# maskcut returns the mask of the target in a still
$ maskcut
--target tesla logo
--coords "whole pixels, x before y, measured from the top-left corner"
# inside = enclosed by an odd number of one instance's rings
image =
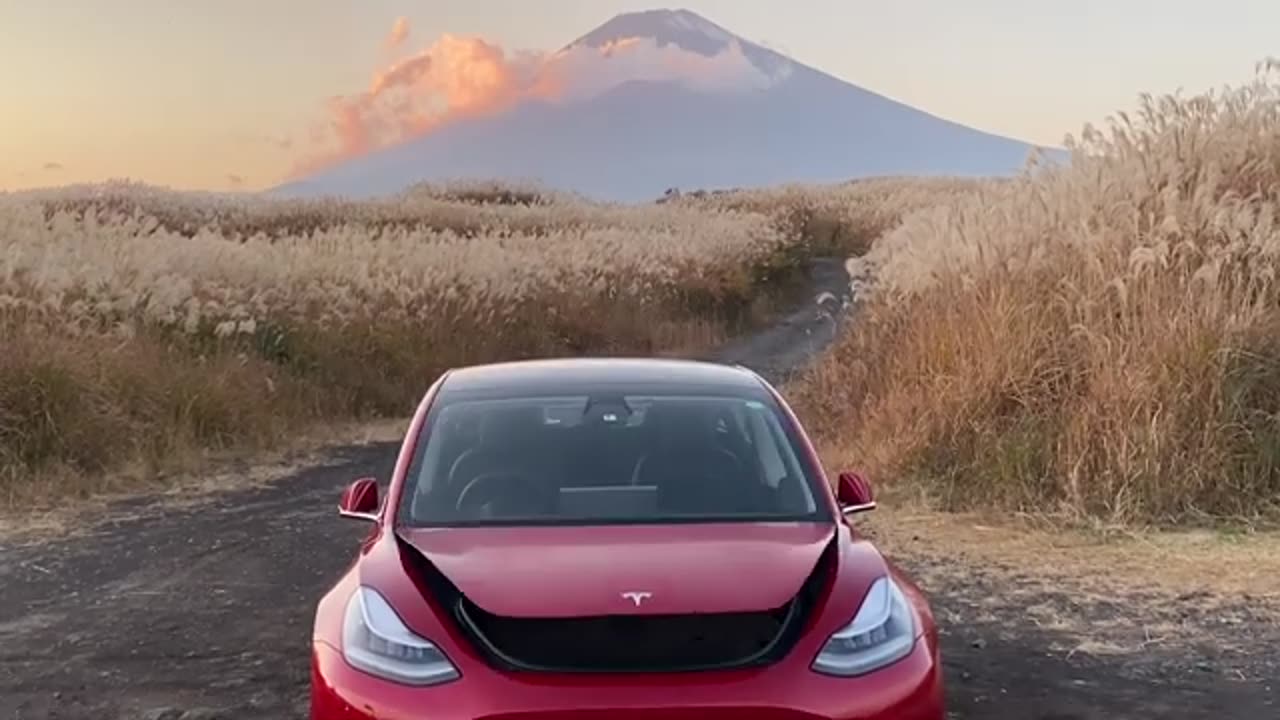
[[[627,592],[621,593],[622,597],[631,600],[636,607],[640,607],[643,601],[652,597],[652,593],[648,592],[636,592]]]

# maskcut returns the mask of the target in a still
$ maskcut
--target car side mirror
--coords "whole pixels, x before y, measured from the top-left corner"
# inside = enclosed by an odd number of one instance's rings
[[[339,514],[343,517],[376,522],[378,518],[379,498],[377,482],[374,478],[367,477],[355,480],[343,491],[339,504]]]
[[[870,484],[863,475],[855,472],[843,472],[838,475],[837,490],[837,500],[841,508],[842,513],[846,516],[865,512],[876,509],[876,505]]]

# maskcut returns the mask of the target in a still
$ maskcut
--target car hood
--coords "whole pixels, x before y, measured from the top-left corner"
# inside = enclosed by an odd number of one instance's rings
[[[621,614],[673,614],[760,611],[782,607],[799,591],[837,530],[835,525],[820,523],[729,523],[677,525],[638,525],[595,527],[503,527],[426,529],[400,528],[396,534],[438,568],[470,601],[488,613],[511,617],[570,617]]]

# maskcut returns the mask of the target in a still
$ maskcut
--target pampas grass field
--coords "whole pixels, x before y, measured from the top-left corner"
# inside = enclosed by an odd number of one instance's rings
[[[0,490],[12,505],[33,502],[31,477],[46,478],[54,496],[93,494],[112,471],[130,467],[135,482],[157,477],[171,461],[213,448],[266,446],[319,421],[406,414],[435,375],[448,366],[520,357],[575,354],[668,354],[700,351],[766,321],[782,302],[795,302],[807,259],[832,255],[853,256],[868,280],[854,320],[832,349],[787,389],[832,466],[865,468],[879,488],[912,493],[946,509],[995,509],[1128,524],[1260,519],[1275,513],[1280,497],[1280,310],[1276,276],[1280,239],[1280,85],[1274,65],[1263,65],[1254,83],[1196,96],[1142,97],[1139,111],[1069,141],[1069,167],[1032,167],[1015,179],[985,180],[886,178],[841,184],[684,194],[641,206],[602,205],[566,194],[495,184],[417,187],[393,198],[356,202],[183,194],[123,182],[0,196]]]
[[[532,188],[479,183],[417,187],[392,198],[364,202],[283,200],[258,196],[179,193],[127,182],[0,195],[0,494],[11,506],[146,484],[183,459],[196,462],[206,449],[271,447],[312,423],[408,414],[437,374],[451,366],[524,357],[588,354],[671,354],[700,352],[767,320],[780,302],[798,302],[806,260],[818,254],[847,253],[868,242],[871,231],[819,206],[805,208],[764,197],[737,207],[706,201],[638,206],[606,205]],[[865,204],[882,214],[903,186],[892,181],[844,193],[882,199]],[[826,187],[792,193],[832,193]]]
[[[1072,145],[1071,167],[1037,172],[913,214],[877,242],[864,261],[875,281],[866,312],[799,388],[808,417],[814,419],[832,459],[866,468],[872,477],[920,492],[946,509],[999,509],[1126,524],[1242,520],[1250,523],[1273,514],[1280,499],[1280,312],[1276,261],[1280,251],[1280,84],[1274,64],[1264,64],[1253,84],[1190,97],[1143,97],[1136,115],[1119,114],[1105,131],[1089,127]]]

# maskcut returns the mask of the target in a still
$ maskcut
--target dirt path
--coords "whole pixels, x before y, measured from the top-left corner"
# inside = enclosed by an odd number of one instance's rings
[[[327,462],[288,474],[267,485],[211,495],[199,503],[178,504],[139,500],[113,506],[102,521],[68,536],[0,546],[0,717],[111,720],[129,718],[297,718],[306,712],[307,648],[313,602],[348,562],[365,527],[337,518],[334,508],[340,488],[357,476],[388,477],[394,462],[394,442],[331,449]],[[894,526],[884,539],[904,566],[918,574],[935,599],[945,635],[944,651],[955,718],[1014,720],[1118,720],[1122,718],[1280,718],[1277,624],[1266,615],[1251,615],[1247,598],[1232,606],[1209,605],[1194,596],[1177,602],[1075,595],[1058,583],[1043,584],[947,550],[923,529],[917,532]],[[832,338],[833,318],[811,306],[799,310],[778,326],[724,349],[719,359],[747,364],[777,379]],[[1127,642],[1155,617],[1194,642],[1173,638],[1125,656],[1083,648],[1064,619],[1110,632],[1115,643]],[[845,288],[839,263],[819,263],[815,273],[815,292]],[[1228,610],[1234,623],[1220,622]]]

